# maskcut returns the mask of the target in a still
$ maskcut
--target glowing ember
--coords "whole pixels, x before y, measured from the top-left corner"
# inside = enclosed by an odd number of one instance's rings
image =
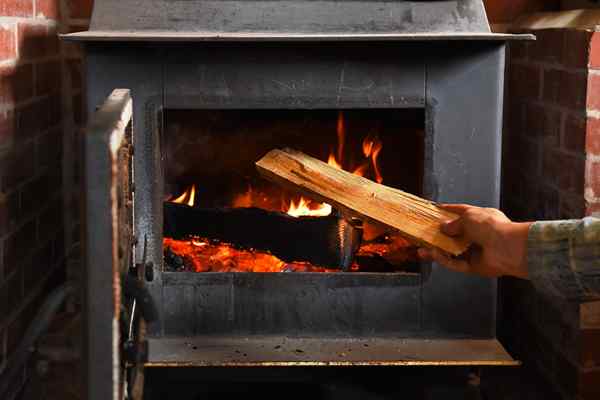
[[[327,269],[303,262],[287,263],[269,253],[248,249],[239,249],[228,243],[222,243],[203,238],[196,238],[185,240],[179,240],[164,238],[163,245],[165,252],[165,264],[170,267],[179,270],[194,272],[335,272],[335,270]]]
[[[196,186],[194,183],[193,185],[185,190],[183,194],[180,195],[180,196],[170,200],[168,201],[175,203],[182,204],[186,204],[189,206],[194,206],[195,204]]]

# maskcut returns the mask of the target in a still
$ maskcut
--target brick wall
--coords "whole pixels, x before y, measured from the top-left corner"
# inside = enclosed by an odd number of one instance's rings
[[[77,213],[72,208],[76,194],[76,164],[75,149],[77,126],[82,121],[72,116],[82,116],[81,57],[78,49],[60,44],[57,33],[86,27],[92,0],[1,0],[0,5],[0,373],[6,366],[7,361],[40,303],[51,288],[65,279],[66,260],[73,255],[77,238],[74,234],[77,228]],[[24,370],[19,380],[15,381],[15,392],[28,375]]]
[[[600,211],[600,33],[575,28],[535,30],[536,42],[511,44],[507,80],[506,121],[503,166],[503,209],[513,218],[521,220],[542,220],[578,218]],[[545,298],[535,291],[528,282],[514,280],[502,281],[503,310],[500,335],[524,361],[536,364],[558,391],[568,398],[600,399],[600,323],[582,324],[582,314],[577,306]],[[589,304],[590,315],[598,316],[598,305]]]

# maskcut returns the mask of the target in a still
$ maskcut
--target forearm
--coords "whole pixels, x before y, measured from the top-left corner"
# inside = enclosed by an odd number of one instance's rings
[[[527,261],[529,277],[538,289],[552,296],[566,299],[570,301],[583,302],[600,298],[600,220],[592,218],[580,220],[537,222],[530,226],[527,243]]]

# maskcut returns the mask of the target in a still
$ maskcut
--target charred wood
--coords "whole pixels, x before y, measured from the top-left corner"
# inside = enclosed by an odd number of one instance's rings
[[[164,236],[179,239],[194,236],[208,237],[245,248],[255,249],[269,252],[286,262],[304,261],[321,266],[349,270],[351,266],[356,252],[360,246],[362,235],[362,229],[335,215],[323,217],[293,217],[283,213],[254,208],[196,208],[185,205],[165,202],[164,207]]]

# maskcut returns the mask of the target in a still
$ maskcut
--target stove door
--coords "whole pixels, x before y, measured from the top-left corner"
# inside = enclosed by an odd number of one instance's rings
[[[132,101],[129,90],[116,89],[92,117],[84,137],[85,210],[87,217],[84,223],[85,262],[84,327],[85,387],[87,399],[124,399],[129,391],[129,398],[141,398],[142,379],[137,379],[138,384],[126,385],[136,377],[135,361],[140,353],[142,340],[134,340],[143,335],[143,321],[136,317],[136,306],[134,298],[144,291],[143,284],[134,273],[133,246],[133,227],[132,120]]]

